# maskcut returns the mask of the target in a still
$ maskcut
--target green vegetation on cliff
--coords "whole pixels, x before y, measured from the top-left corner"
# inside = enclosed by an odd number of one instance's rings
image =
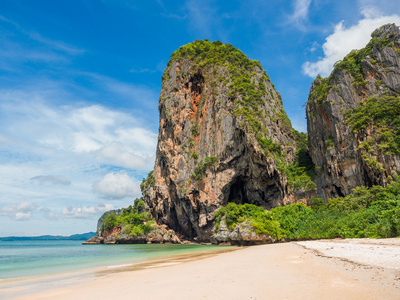
[[[297,149],[296,154],[296,158],[294,162],[287,165],[284,170],[287,177],[289,189],[294,190],[292,191],[302,189],[306,191],[312,191],[316,189],[316,185],[314,182],[316,175],[315,171],[315,167],[313,163],[309,154],[308,147],[308,137],[306,133],[300,132],[293,129],[293,135],[294,133]]]
[[[225,67],[229,73],[229,84],[230,92],[229,96],[234,97],[240,95],[241,97],[240,104],[251,108],[256,111],[258,110],[258,104],[262,104],[262,97],[266,94],[265,81],[270,81],[265,71],[264,72],[261,79],[258,79],[254,71],[256,67],[262,70],[260,63],[258,61],[249,59],[244,53],[229,44],[224,44],[219,41],[210,42],[207,40],[197,40],[192,43],[183,46],[173,53],[162,78],[167,80],[170,69],[172,66],[172,62],[183,59],[190,60],[193,64],[192,68],[195,70],[206,68],[210,66],[219,67]]]
[[[153,171],[150,171],[148,174],[147,178],[143,178],[143,179],[140,185],[140,188],[143,195],[147,195],[148,193],[149,188],[153,186],[155,183],[155,177]]]
[[[295,137],[296,147],[297,147],[296,156],[295,160],[292,163],[286,164],[284,160],[279,160],[278,168],[282,173],[286,175],[289,189],[291,191],[301,190],[306,191],[312,191],[316,189],[316,185],[314,182],[315,176],[316,178],[315,167],[308,152],[308,144],[307,140],[308,138],[306,133],[299,132],[293,129],[293,133]]]
[[[400,154],[400,97],[388,96],[372,96],[355,108],[348,110],[345,114],[348,123],[351,127],[354,133],[360,134],[367,129],[373,129],[374,133],[370,140],[364,141],[360,147],[367,152],[374,151],[372,146],[376,145],[378,146],[377,151],[387,155]]]
[[[145,211],[145,202],[141,199],[136,199],[133,206],[129,206],[128,208],[124,208],[120,214],[113,213],[108,215],[104,217],[103,223],[101,231],[107,230],[111,230],[117,227],[121,227],[121,232],[125,234],[134,236],[141,235],[151,232],[153,230],[153,226],[151,224],[155,222],[151,217],[150,213]]]
[[[381,173],[386,171],[382,162],[378,162],[378,158],[385,156],[400,155],[400,97],[390,96],[383,96],[379,97],[375,95],[368,98],[365,102],[361,102],[359,106],[345,112],[346,122],[351,126],[352,130],[358,137],[362,141],[358,148],[361,150],[361,156],[366,165],[373,170]],[[368,139],[364,140],[366,135]]]
[[[357,50],[353,50],[342,60],[335,63],[333,73],[337,70],[343,70],[352,76],[353,80],[352,83],[356,86],[365,86],[366,82],[363,75],[361,71],[361,65],[363,60],[368,56],[370,56],[373,63],[375,62],[373,52],[373,48],[380,50],[386,47],[394,48],[393,36],[382,36],[378,35],[379,29],[378,29],[372,33],[372,38],[368,44],[363,49]]]
[[[309,99],[309,101],[316,101],[318,105],[321,105],[326,98],[331,88],[335,88],[335,86],[331,85],[331,81],[334,75],[341,70],[342,70],[352,76],[352,84],[357,87],[362,87],[366,85],[365,74],[362,73],[362,61],[369,57],[373,64],[377,63],[376,58],[373,53],[373,49],[380,50],[387,47],[398,49],[398,43],[397,45],[393,42],[394,38],[393,34],[388,36],[380,33],[382,27],[389,26],[395,24],[389,24],[383,26],[372,33],[372,38],[368,44],[363,48],[359,50],[353,50],[341,60],[335,63],[334,69],[329,77],[325,78],[318,76],[314,83],[316,86]],[[377,80],[378,86],[380,84]]]
[[[309,200],[309,206],[299,203],[274,208],[269,211],[265,211],[261,208],[250,204],[238,205],[231,203],[217,211],[215,215],[216,229],[218,230],[222,218],[226,216],[226,222],[229,229],[233,230],[237,224],[248,220],[258,234],[267,234],[278,239],[288,239],[293,240],[310,239],[333,238],[387,238],[400,236],[400,178],[396,177],[387,187],[375,186],[370,188],[362,187],[356,188],[353,193],[343,198],[337,198],[329,200],[328,204],[323,203],[322,199],[317,198]]]
[[[248,59],[246,55],[230,44],[224,44],[219,41],[210,42],[207,40],[197,40],[181,47],[173,53],[165,71],[163,76],[168,76],[172,63],[177,60],[184,58],[192,61],[196,67],[204,68],[212,65],[223,66],[229,64],[233,65],[235,67],[242,68],[248,71],[253,70],[256,66],[263,69],[258,61]]]
[[[205,160],[201,162],[196,166],[195,171],[192,175],[192,179],[197,180],[201,180],[203,175],[206,171],[208,169],[214,166],[218,163],[218,158],[214,156],[210,156],[203,159]]]
[[[235,107],[234,112],[236,116],[242,116],[249,128],[250,132],[254,134],[258,133],[262,139],[257,138],[257,140],[266,152],[266,155],[274,155],[275,151],[267,151],[271,148],[278,148],[278,144],[273,145],[271,140],[266,148],[263,142],[269,131],[263,126],[262,121],[266,118],[258,107],[264,104],[263,98],[267,93],[265,82],[270,81],[265,71],[261,74],[255,71],[261,71],[262,67],[258,61],[249,59],[244,53],[229,44],[224,44],[219,41],[210,42],[207,40],[197,40],[192,43],[182,46],[172,54],[169,62],[163,76],[163,80],[168,80],[171,67],[174,61],[185,59],[192,62],[192,68],[193,72],[212,66],[214,67],[213,74],[209,75],[222,82],[229,87],[229,92],[228,96],[235,100]],[[281,121],[281,126],[290,131],[291,129],[291,122],[282,108],[275,116]],[[280,94],[275,91],[269,90],[272,99],[281,102]],[[215,88],[216,81],[212,81],[211,87]],[[228,73],[229,77],[224,74],[222,76],[217,72]]]

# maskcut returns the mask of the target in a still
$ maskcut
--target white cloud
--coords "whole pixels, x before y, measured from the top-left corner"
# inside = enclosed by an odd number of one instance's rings
[[[321,46],[316,42],[314,41],[312,45],[308,51],[312,53],[313,53]]]
[[[132,73],[153,73],[157,71],[158,70],[146,68],[138,68],[136,69],[134,68],[129,71]]]
[[[31,213],[35,210],[37,209],[37,205],[34,203],[30,201],[20,201],[18,204],[14,205],[10,205],[0,208],[0,214],[3,215],[13,218],[17,220],[23,220],[28,219],[31,217]]]
[[[52,107],[46,104],[41,94],[35,95],[22,92],[7,91],[2,94],[0,101],[0,114],[2,118],[1,140],[5,142],[0,147],[7,148],[13,152],[26,152],[42,156],[59,156],[59,154],[80,156],[87,161],[87,155],[91,155],[102,163],[116,166],[143,170],[151,169],[154,157],[157,140],[157,134],[140,126],[141,121],[131,115],[97,105],[81,107],[66,106],[62,107]]]
[[[72,183],[64,176],[45,175],[41,175],[33,177],[30,179],[33,180],[43,184],[43,183],[47,183],[59,185],[69,185]]]
[[[132,153],[124,150],[126,148],[124,144],[117,142],[112,142],[112,143],[102,148],[96,152],[96,155],[100,157],[111,164],[116,166],[134,169],[146,170],[149,166],[149,162],[146,158]]]
[[[110,173],[104,176],[101,180],[97,181],[93,184],[93,191],[107,198],[114,199],[121,199],[127,197],[135,197],[140,195],[140,190],[138,182],[134,182],[125,171],[121,171],[117,173]]]
[[[115,97],[127,99],[130,101],[134,101],[142,105],[155,107],[158,97],[158,93],[151,89],[146,86],[140,85],[135,85],[117,80],[106,76],[95,73],[85,72],[79,73],[88,79],[93,81],[100,89],[110,93]]]
[[[13,21],[2,16],[0,16],[0,22],[10,25],[29,42],[29,47],[24,47],[21,43],[17,44],[11,43],[9,39],[7,44],[8,46],[12,46],[14,51],[8,51],[10,52],[5,51],[4,53],[8,53],[9,56],[18,59],[27,59],[49,61],[64,59],[62,56],[57,54],[57,52],[64,53],[71,55],[77,55],[85,53],[86,51],[82,49],[79,49],[62,41],[53,40],[46,38],[39,34],[39,33],[23,29],[19,24]],[[37,41],[37,47],[45,46],[46,51],[41,50],[39,51],[33,50],[32,44],[36,43]],[[24,52],[25,56],[20,58],[20,52]],[[17,48],[20,51],[16,51]]]
[[[324,56],[316,62],[305,62],[302,67],[304,74],[314,78],[319,74],[324,77],[328,77],[335,63],[336,62],[343,59],[351,50],[364,48],[371,38],[371,34],[374,30],[387,23],[393,23],[400,24],[400,16],[396,15],[386,16],[381,16],[378,10],[371,7],[362,11],[363,18],[356,25],[346,28],[343,21],[339,22],[335,27],[334,32],[326,38],[326,42],[322,45]]]
[[[18,220],[22,220],[29,219],[31,216],[31,212],[24,213],[20,212],[16,212],[18,213],[15,213],[15,219]]]
[[[23,32],[26,34],[32,39],[44,44],[47,47],[70,54],[71,55],[77,55],[85,53],[86,51],[82,49],[79,49],[73,46],[67,44],[62,41],[60,41],[48,39],[40,35],[39,33],[35,32]]]
[[[114,206],[111,204],[99,204],[98,206],[94,206],[86,207],[88,206],[78,207],[74,207],[70,206],[68,207],[64,207],[61,215],[55,215],[50,213],[50,217],[57,218],[71,218],[84,219],[92,216],[93,215],[97,215],[106,211],[114,209]]]
[[[307,19],[311,2],[311,0],[295,0],[294,5],[294,10],[293,14],[289,17],[289,23],[293,23],[297,25],[300,25],[303,21]]]

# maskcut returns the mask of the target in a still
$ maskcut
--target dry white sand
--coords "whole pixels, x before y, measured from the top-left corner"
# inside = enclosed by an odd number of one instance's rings
[[[338,239],[336,240],[328,240],[310,241],[298,242],[298,244],[302,245],[308,249],[316,250],[320,254],[327,257],[334,257],[360,264],[374,267],[391,269],[400,271],[400,239],[351,239],[342,240]]]
[[[150,264],[141,266],[138,270],[113,273],[101,273],[95,277],[86,279],[81,283],[76,282],[71,286],[30,294],[20,299],[188,299],[400,299],[400,272],[398,262],[400,251],[400,239],[394,239],[391,245],[387,244],[377,245],[375,241],[357,241],[338,240],[290,243],[266,245],[243,248],[239,250],[207,257],[199,257],[184,261],[174,260],[165,261],[161,264]],[[0,297],[12,298],[12,292],[6,290],[0,291]],[[377,260],[376,256],[391,257]],[[371,258],[367,259],[355,260],[366,256]],[[384,241],[378,239],[378,244]],[[392,264],[389,259],[393,259]]]

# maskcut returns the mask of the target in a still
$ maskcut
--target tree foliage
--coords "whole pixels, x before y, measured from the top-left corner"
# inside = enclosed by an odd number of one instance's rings
[[[140,185],[140,188],[143,195],[147,195],[148,193],[148,189],[154,185],[156,181],[155,182],[155,178],[153,170],[149,172],[147,178],[143,178],[143,179]]]
[[[351,128],[354,133],[362,133],[368,128],[374,129],[375,135],[373,138],[365,143],[362,148],[369,151],[373,145],[377,144],[380,150],[385,154],[400,154],[400,97],[390,96],[372,96],[359,106],[349,110],[345,113],[346,119]]]
[[[239,205],[231,203],[217,211],[215,215],[216,229],[224,216],[228,227],[230,231],[242,222],[249,221],[257,233],[266,233],[273,237],[294,240],[330,238],[379,238],[400,237],[400,180],[397,175],[392,183],[385,187],[375,186],[371,188],[361,187],[357,188],[349,195],[345,197],[332,199],[326,204],[319,198],[310,199],[308,206],[302,203],[296,203],[272,209],[268,211],[250,204]]]
[[[150,213],[145,211],[145,202],[141,199],[136,199],[133,206],[131,205],[123,210],[121,214],[114,213],[109,215],[104,218],[103,223],[101,230],[110,230],[116,227],[121,227],[123,233],[134,236],[140,235],[148,233],[152,231],[154,226],[151,224],[155,222],[151,217]]]

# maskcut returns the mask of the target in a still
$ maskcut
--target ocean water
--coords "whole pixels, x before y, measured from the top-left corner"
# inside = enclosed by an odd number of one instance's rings
[[[221,250],[220,246],[191,245],[157,244],[131,245],[82,245],[82,241],[0,241],[0,280],[11,278],[16,278],[55,274],[99,267],[113,267],[132,264],[179,255],[217,250]]]

